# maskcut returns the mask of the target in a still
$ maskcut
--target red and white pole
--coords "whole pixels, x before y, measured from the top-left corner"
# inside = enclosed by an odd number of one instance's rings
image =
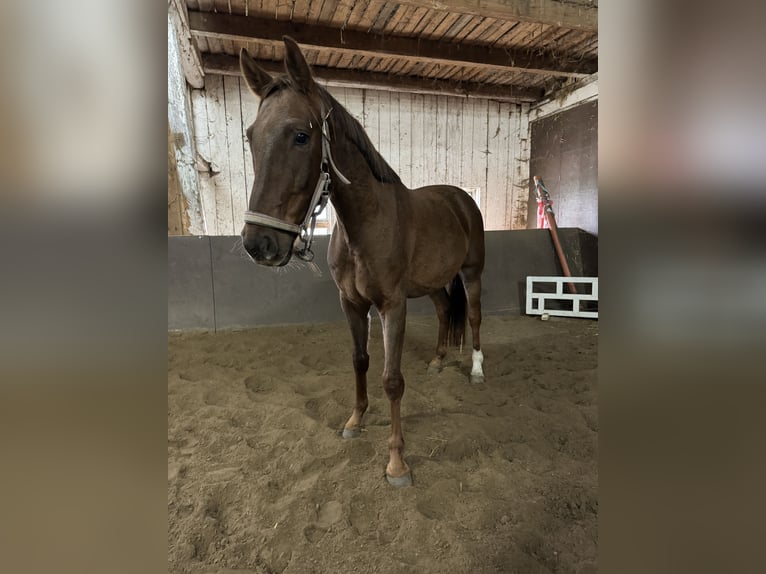
[[[572,277],[558,237],[557,230],[557,226],[554,213],[552,209],[552,202],[548,191],[541,178],[537,176],[533,176],[538,206],[538,228],[543,228],[547,227],[550,231],[556,253],[558,257],[565,277]],[[571,294],[577,294],[576,286],[571,282],[568,282],[567,284]],[[540,224],[541,214],[544,219],[542,227]]]

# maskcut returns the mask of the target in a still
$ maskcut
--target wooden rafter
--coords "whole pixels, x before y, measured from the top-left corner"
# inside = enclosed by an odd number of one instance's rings
[[[597,71],[597,59],[572,60],[520,49],[500,49],[487,46],[465,45],[406,37],[370,34],[354,30],[346,30],[316,25],[307,25],[289,21],[279,21],[225,14],[197,12],[189,12],[190,28],[195,35],[224,40],[281,42],[284,35],[288,35],[304,46],[320,50],[340,51],[376,57],[396,57],[416,61],[485,68],[500,71],[523,72],[548,76],[581,77]]]
[[[400,91],[428,94],[451,95],[486,98],[500,101],[523,102],[537,102],[544,96],[542,89],[512,86],[493,86],[479,83],[435,80],[382,73],[364,72],[320,66],[312,66],[313,73],[320,81],[332,86],[338,86],[381,89],[389,91]],[[203,54],[202,59],[204,73],[239,76],[240,72],[238,58],[222,54]],[[278,62],[258,60],[258,64],[270,73],[279,73],[284,71],[283,64]]]
[[[398,4],[445,11],[454,13],[496,18],[503,20],[512,20],[545,24],[585,31],[598,31],[598,3],[592,0],[567,1],[553,0],[397,0]]]

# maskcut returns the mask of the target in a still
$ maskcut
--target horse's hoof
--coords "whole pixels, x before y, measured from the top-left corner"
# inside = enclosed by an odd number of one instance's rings
[[[413,485],[412,476],[412,472],[408,472],[400,477],[393,477],[386,474],[386,480],[392,487],[397,488],[408,487]]]
[[[351,439],[358,438],[361,434],[361,429],[357,427],[358,428],[344,428],[342,432],[342,438],[347,439]]]
[[[440,368],[435,366],[429,365],[427,371],[429,375],[435,375],[439,374],[441,370]]]
[[[473,385],[474,384],[484,383],[485,379],[484,375],[477,375],[471,374],[470,377],[470,381]]]

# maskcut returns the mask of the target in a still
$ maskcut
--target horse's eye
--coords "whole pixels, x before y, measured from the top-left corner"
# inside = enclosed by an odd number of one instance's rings
[[[309,138],[308,134],[307,134],[303,132],[297,132],[294,138],[294,141],[296,145],[304,145],[308,142]]]

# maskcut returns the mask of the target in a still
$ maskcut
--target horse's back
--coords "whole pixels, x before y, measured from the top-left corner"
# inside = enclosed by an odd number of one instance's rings
[[[464,190],[458,187],[449,185],[432,185],[410,190],[410,200],[417,229],[422,230],[421,234],[438,236],[437,243],[452,243],[456,252],[458,243],[463,243],[466,253],[464,262],[479,270],[484,268],[484,230],[482,214],[474,199]],[[449,237],[459,241],[450,242]],[[462,241],[458,240],[457,236],[462,236]],[[427,229],[435,233],[427,233]]]
[[[431,185],[410,190],[412,200],[418,211],[426,212],[441,216],[440,211],[445,208],[457,215],[467,233],[479,231],[483,234],[483,219],[479,208],[471,196],[464,190],[458,187],[449,185]]]
[[[420,221],[434,220],[443,229],[449,220],[448,213],[453,214],[466,234],[473,249],[477,248],[480,243],[481,257],[483,261],[484,245],[484,232],[483,219],[480,209],[472,197],[464,190],[458,187],[449,185],[432,185],[410,190],[413,205]]]

